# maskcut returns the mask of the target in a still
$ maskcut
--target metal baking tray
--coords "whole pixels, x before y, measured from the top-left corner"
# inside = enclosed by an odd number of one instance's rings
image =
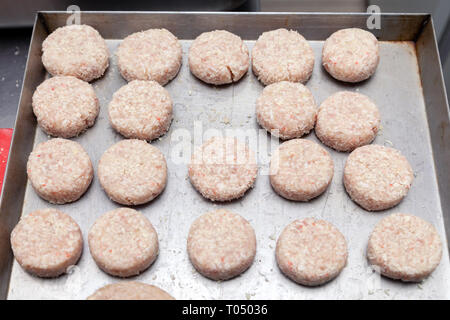
[[[366,28],[367,14],[285,13],[85,12],[81,12],[81,22],[97,29],[107,41],[111,54],[110,65],[104,77],[92,83],[100,100],[101,110],[95,126],[75,139],[88,151],[96,170],[99,158],[110,145],[122,139],[108,124],[107,106],[114,91],[126,83],[117,70],[114,53],[121,39],[134,32],[151,28],[167,28],[180,39],[183,47],[183,64],[178,76],[166,86],[174,101],[174,120],[168,133],[153,143],[163,151],[168,162],[169,179],[166,190],[152,203],[136,207],[155,225],[160,239],[160,254],[154,265],[135,279],[162,287],[178,299],[407,299],[450,298],[450,269],[446,231],[450,233],[450,138],[449,113],[431,16],[427,14],[381,14],[381,29],[372,31],[380,39],[381,59],[377,72],[369,80],[356,84],[347,84],[332,79],[321,66],[321,49],[325,38],[338,29],[352,27]],[[189,183],[186,164],[173,161],[177,143],[174,132],[194,133],[194,123],[201,124],[204,130],[214,128],[223,131],[232,128],[259,129],[255,119],[255,102],[263,87],[250,71],[239,83],[218,87],[203,84],[188,71],[187,54],[192,40],[202,32],[217,29],[226,29],[241,36],[250,48],[262,32],[282,27],[297,30],[309,40],[314,50],[316,61],[313,74],[307,85],[312,91],[318,104],[331,94],[339,90],[359,91],[371,97],[378,105],[382,118],[382,129],[374,143],[392,146],[400,150],[411,162],[416,177],[408,196],[396,208],[376,213],[365,211],[352,202],[342,186],[342,170],[348,154],[329,150],[334,160],[335,172],[331,186],[323,195],[307,203],[292,202],[279,197],[271,188],[267,175],[260,174],[253,189],[240,200],[219,204],[205,200]],[[87,238],[89,228],[100,215],[119,206],[107,198],[96,177],[87,192],[79,201],[64,205],[51,205],[38,197],[27,181],[25,168],[28,155],[36,144],[49,139],[37,125],[31,106],[31,98],[36,86],[48,77],[41,61],[41,43],[55,28],[65,25],[68,14],[63,12],[39,12],[35,22],[0,208],[0,297],[12,299],[84,299],[102,285],[122,280],[107,275],[97,267],[89,253]],[[433,223],[441,236],[444,246],[441,263],[432,275],[421,283],[404,283],[381,277],[368,266],[365,256],[368,237],[375,224],[382,218],[397,211],[415,214]],[[81,226],[85,242],[83,257],[69,274],[55,279],[41,279],[25,273],[13,259],[9,243],[9,233],[22,215],[44,207],[55,207],[71,215]],[[222,282],[210,281],[194,271],[186,252],[186,238],[191,223],[199,215],[219,207],[224,207],[240,214],[250,221],[256,231],[258,247],[255,262],[249,270],[237,278]],[[276,264],[274,251],[277,237],[285,226],[294,219],[309,216],[326,219],[336,225],[346,237],[349,247],[348,264],[338,278],[323,286],[310,288],[295,284],[282,275]],[[312,132],[305,138],[318,141]]]

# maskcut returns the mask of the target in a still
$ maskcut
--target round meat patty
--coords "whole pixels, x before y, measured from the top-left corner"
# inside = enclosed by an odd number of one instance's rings
[[[11,234],[11,245],[15,258],[24,270],[34,275],[41,277],[56,277],[66,272],[69,267],[75,265],[81,256],[83,245],[82,235],[78,224],[68,215],[58,210],[52,209],[45,209],[35,211],[22,218],[13,230]]]
[[[409,214],[395,213],[384,218],[376,225],[369,239],[367,251],[367,256],[370,264],[380,271],[380,273],[392,279],[400,279],[403,281],[409,281],[418,282],[429,276],[439,264],[442,254],[442,244],[439,236],[435,228],[428,222],[418,217]]]
[[[265,32],[258,38],[252,51],[252,68],[254,73],[263,84],[268,85],[277,82],[286,81],[306,83],[311,76],[313,71],[314,61],[314,54],[312,48],[302,35],[300,35],[297,31],[284,29],[279,29]]]
[[[39,196],[52,203],[58,204],[62,204],[78,200],[87,190],[93,178],[94,170],[90,158],[79,143],[61,138],[55,138],[37,145],[28,158],[27,167],[27,174],[32,186]]]
[[[123,140],[115,144],[105,151],[100,160],[98,166],[98,174],[101,186],[112,200],[118,203],[126,205],[136,205],[146,203],[157,197],[165,188],[167,181],[167,167],[165,158],[161,151],[155,147],[142,140],[131,139],[129,140]]]
[[[380,126],[380,116],[377,106],[366,96],[362,94],[354,92],[342,91],[334,94],[327,98],[321,105],[318,112],[315,132],[318,138],[326,145],[338,151],[351,151],[358,147],[371,143],[375,138]]]
[[[133,138],[151,141],[165,134],[169,129],[172,119],[172,100],[167,90],[154,81],[149,81],[133,80],[114,93],[113,98],[108,107],[110,122],[114,129],[127,138]]]
[[[249,54],[248,49],[240,37],[225,30],[215,30],[217,31],[205,32],[198,36],[194,41],[189,51],[189,66],[192,73],[198,78],[207,83],[211,84],[218,85],[236,82],[240,79],[247,73],[249,66]]]
[[[255,154],[249,149],[247,145],[240,143],[236,138],[226,137],[228,138],[214,137],[207,141],[201,146],[194,151],[189,168],[189,177],[192,184],[204,197],[214,201],[227,201],[242,197],[247,190],[252,187],[256,179],[258,171]]]
[[[87,25],[71,25],[58,28],[45,39],[42,45],[42,62],[49,73],[55,76],[58,75],[73,76],[85,81],[89,82],[102,76],[109,65],[109,52],[106,43],[97,30]]]
[[[298,138],[310,132],[314,127],[316,119],[317,107],[315,103],[314,98],[310,90],[300,83],[283,81],[266,86],[256,103],[256,114],[258,123],[268,131],[282,139],[287,139]]]
[[[83,132],[94,124],[99,111],[99,102],[92,86],[88,83],[71,76],[56,76],[46,80],[38,86],[32,97],[32,105],[34,114],[36,115],[39,126],[48,134],[56,137],[69,138],[76,136]]]
[[[308,140],[302,139],[293,139],[282,144],[273,154],[271,158],[270,169],[270,181],[273,188],[278,194],[287,199],[297,201],[308,201],[322,194],[327,188],[331,182],[334,172],[333,160],[327,151],[318,144]]]
[[[256,237],[253,229],[247,220],[238,215],[223,209],[207,213],[197,218],[191,226],[187,242],[187,248],[190,260],[199,273],[213,280],[226,280],[238,276],[250,267],[254,259],[256,252]]]
[[[161,85],[165,85],[177,75],[182,63],[182,48],[177,38],[172,33],[165,29],[150,29],[145,31],[134,33],[126,37],[121,43],[116,53],[118,66],[120,73],[127,81],[138,80],[152,80],[156,81]]]
[[[152,285],[139,282],[127,281],[128,282],[123,282],[112,284],[107,285],[99,289],[93,294],[86,299],[88,300],[173,300],[175,299],[163,290],[157,287]]]
[[[115,276],[124,277],[134,276],[139,274],[150,266],[155,260],[158,254],[158,236],[153,226],[147,218],[136,210],[128,208],[120,208],[111,211],[103,215],[95,221],[89,232],[89,247],[92,257],[100,268],[107,273]]]
[[[358,28],[341,29],[335,32],[325,41],[322,53],[322,63],[324,67],[335,79],[347,82],[359,82],[367,79],[374,74],[379,62],[379,48],[378,41],[372,33]]]
[[[392,148],[376,145],[367,145],[356,149],[348,156],[344,169],[344,184],[347,192],[350,196],[352,200],[368,211],[376,211],[388,209],[398,204],[407,194],[412,184],[414,176],[412,168],[406,158],[398,151]]]
[[[346,264],[348,252],[346,240],[339,230],[330,223],[326,221],[312,218],[308,218],[301,220],[295,220],[285,228],[277,240],[276,257],[279,268],[288,278],[300,284],[308,286],[317,286],[325,283],[337,277]]]

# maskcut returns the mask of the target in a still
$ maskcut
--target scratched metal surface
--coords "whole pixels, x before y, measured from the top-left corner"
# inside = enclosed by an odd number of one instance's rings
[[[160,286],[178,299],[399,299],[450,298],[450,269],[448,251],[431,147],[431,143],[415,50],[413,42],[380,42],[381,60],[377,71],[371,79],[360,84],[350,85],[335,81],[322,68],[320,62],[322,41],[311,41],[316,59],[313,75],[308,84],[318,104],[331,94],[340,90],[358,91],[371,97],[379,107],[382,119],[382,128],[374,143],[396,147],[407,157],[415,171],[415,180],[407,197],[396,208],[376,213],[366,212],[351,201],[345,191],[342,182],[342,173],[347,154],[326,149],[331,153],[335,167],[334,177],[328,191],[309,203],[296,203],[281,198],[271,189],[268,176],[260,174],[253,189],[240,200],[222,204],[215,204],[206,200],[194,190],[187,178],[187,164],[174,162],[173,154],[179,151],[175,136],[182,128],[193,134],[195,121],[201,121],[204,130],[214,128],[223,131],[230,128],[259,129],[255,119],[255,100],[264,88],[250,72],[237,84],[221,87],[208,86],[190,74],[187,62],[187,53],[192,40],[182,40],[183,62],[179,75],[166,86],[174,101],[174,120],[168,133],[152,143],[161,149],[167,158],[169,177],[167,187],[159,197],[148,204],[136,207],[155,225],[160,241],[160,253],[158,259],[147,271],[132,279]],[[430,278],[419,284],[408,284],[390,280],[372,273],[365,256],[368,237],[375,224],[383,217],[398,211],[417,215],[436,225],[444,245],[441,263]],[[101,286],[121,280],[107,275],[98,268],[89,253],[87,238],[89,228],[100,215],[119,206],[107,198],[95,176],[91,187],[79,201],[64,205],[51,205],[39,198],[27,183],[22,214],[25,215],[38,208],[55,207],[71,215],[81,227],[85,241],[83,256],[70,274],[54,279],[42,279],[26,274],[15,261],[12,268],[8,293],[8,299],[84,299]],[[257,253],[253,266],[242,275],[229,281],[217,282],[206,279],[196,272],[189,261],[186,250],[186,239],[190,225],[199,215],[222,206],[240,214],[250,221],[255,230],[257,238]],[[336,279],[325,285],[313,288],[298,285],[283,276],[277,267],[274,252],[277,238],[284,227],[293,220],[310,216],[328,220],[339,228],[348,241],[349,255],[347,266]],[[104,77],[93,84],[100,101],[101,109],[96,125],[76,139],[88,152],[96,170],[99,158],[109,146],[123,138],[108,125],[107,106],[114,92],[127,82],[121,78],[112,53],[111,64]],[[34,145],[48,139],[41,129],[36,128]],[[110,52],[114,53],[120,41],[107,39]],[[318,141],[313,132],[304,138]],[[251,50],[255,41],[245,41]]]

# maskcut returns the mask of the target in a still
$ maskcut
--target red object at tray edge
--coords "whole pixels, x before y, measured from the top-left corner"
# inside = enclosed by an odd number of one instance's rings
[[[14,129],[6,128],[0,128],[0,195],[2,189],[4,176],[7,164],[10,146],[13,130]]]

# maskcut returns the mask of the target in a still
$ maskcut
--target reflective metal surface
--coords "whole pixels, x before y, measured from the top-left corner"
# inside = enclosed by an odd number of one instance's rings
[[[110,67],[104,77],[93,83],[102,107],[95,126],[76,139],[87,150],[96,170],[99,158],[110,145],[122,139],[108,124],[107,106],[114,91],[126,83],[119,74],[113,54],[121,38],[133,32],[153,27],[167,27],[183,41],[183,64],[179,75],[166,86],[174,101],[174,120],[169,132],[159,140],[152,142],[162,150],[168,162],[169,179],[166,190],[153,202],[137,207],[154,225],[160,237],[160,255],[152,267],[134,279],[160,286],[178,299],[377,299],[450,298],[450,269],[444,218],[448,218],[448,151],[450,145],[447,108],[432,30],[429,17],[420,15],[383,15],[382,30],[375,32],[380,38],[381,58],[378,70],[372,78],[359,84],[345,84],[332,79],[321,66],[321,50],[324,38],[338,29],[353,26],[364,26],[366,16],[347,14],[217,14],[94,13],[82,15],[82,23],[92,24],[105,37],[112,54]],[[378,105],[382,119],[382,128],[374,143],[396,147],[409,159],[416,176],[408,196],[396,208],[376,213],[366,212],[350,200],[342,185],[342,171],[348,154],[329,150],[334,160],[335,172],[331,186],[323,195],[307,203],[298,203],[282,199],[271,189],[268,176],[259,174],[255,187],[240,200],[222,204],[210,203],[194,190],[188,181],[186,164],[173,161],[178,142],[175,136],[182,128],[193,135],[195,121],[201,121],[204,130],[213,127],[222,131],[230,128],[259,129],[255,117],[255,101],[263,88],[251,72],[236,84],[220,87],[207,86],[190,74],[187,62],[188,49],[193,39],[202,31],[224,28],[242,35],[250,49],[261,32],[280,27],[297,28],[312,44],[316,59],[313,76],[306,86],[312,90],[318,104],[334,92],[341,90],[358,91],[371,97]],[[51,205],[38,197],[26,180],[25,164],[33,145],[49,139],[37,126],[31,110],[31,96],[35,87],[47,77],[40,60],[40,44],[48,33],[65,22],[66,14],[44,13],[38,17],[33,37],[1,206],[0,219],[4,234],[8,234],[21,215],[43,207],[55,207],[71,215],[81,227],[85,241],[83,257],[70,274],[56,279],[39,279],[24,272],[16,262],[11,265],[11,250],[0,250],[2,265],[0,278],[3,297],[11,299],[84,299],[102,285],[121,280],[109,276],[98,269],[89,253],[87,238],[89,228],[100,215],[118,206],[107,198],[96,177],[86,194],[77,202],[65,205]],[[435,224],[444,244],[442,261],[432,276],[420,284],[408,284],[379,277],[367,264],[365,254],[368,237],[375,224],[383,217],[398,211],[417,215]],[[258,244],[255,262],[249,270],[237,278],[222,282],[214,282],[199,275],[189,262],[186,251],[186,240],[189,227],[197,216],[219,207],[224,207],[240,214],[250,221],[256,232]],[[316,288],[303,287],[292,282],[280,273],[275,260],[275,242],[283,228],[292,220],[310,216],[326,219],[338,227],[347,239],[349,248],[348,264],[339,277],[327,284]],[[305,138],[318,141],[312,132]]]
[[[2,0],[0,3],[0,28],[4,27],[8,28],[20,26],[32,26],[34,21],[34,16],[37,11],[49,10],[66,11],[70,6],[75,5],[84,11],[97,11],[108,10],[121,12],[125,10],[130,11],[181,11],[230,11],[238,9],[241,11],[259,11],[259,1],[251,0],[191,0],[187,1],[179,0],[130,0],[126,1],[116,0],[101,1],[79,0],[75,2],[72,0],[20,0],[20,10],[18,10],[17,1],[11,0]]]
[[[32,28],[9,29],[7,30],[0,28],[0,37],[1,41],[0,52],[0,123],[0,128],[12,128],[16,117],[25,68],[27,58],[28,48],[30,43]]]

